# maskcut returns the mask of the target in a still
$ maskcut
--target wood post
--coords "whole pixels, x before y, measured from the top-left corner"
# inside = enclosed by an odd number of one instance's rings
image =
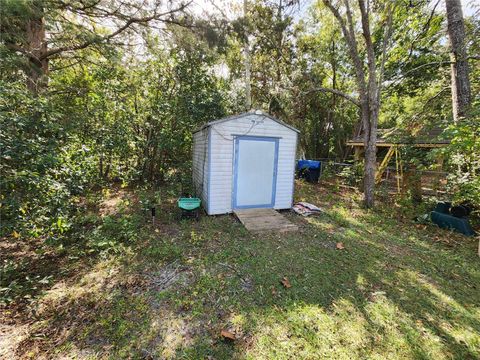
[[[363,152],[363,148],[360,146],[355,146],[354,149],[354,160],[357,162],[361,160]]]

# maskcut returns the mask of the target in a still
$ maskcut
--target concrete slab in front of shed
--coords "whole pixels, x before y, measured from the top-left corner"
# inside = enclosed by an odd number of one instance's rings
[[[273,209],[259,208],[255,209],[239,209],[234,211],[234,213],[248,231],[268,231],[273,230],[281,232],[292,231],[298,230],[298,226],[292,223],[284,216]]]

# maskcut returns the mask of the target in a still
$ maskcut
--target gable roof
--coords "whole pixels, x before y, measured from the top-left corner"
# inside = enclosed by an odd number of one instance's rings
[[[271,115],[264,113],[259,110],[251,110],[251,111],[240,114],[230,116],[209,122],[194,130],[193,133],[195,133],[213,125],[249,116],[254,115],[258,116],[262,116],[278,123],[300,134],[300,131],[292,126],[287,124],[284,122],[271,116]]]

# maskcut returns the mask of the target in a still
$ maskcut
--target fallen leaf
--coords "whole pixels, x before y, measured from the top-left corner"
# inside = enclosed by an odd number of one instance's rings
[[[274,286],[272,284],[271,290],[272,296],[276,296],[276,291]]]
[[[342,242],[338,242],[336,245],[336,249],[341,250],[345,249],[344,244]]]
[[[223,329],[221,332],[221,336],[225,339],[233,341],[237,339],[236,338],[235,335],[231,332],[227,330]]]
[[[292,286],[289,281],[287,277],[282,277],[284,278],[280,281],[282,285],[286,288],[290,288]]]

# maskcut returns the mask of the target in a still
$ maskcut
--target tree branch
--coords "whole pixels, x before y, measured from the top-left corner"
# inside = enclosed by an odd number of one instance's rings
[[[369,18],[369,14],[367,9],[365,5],[365,0],[358,0],[360,10],[361,14],[361,20],[363,35],[365,42],[367,53],[368,64],[369,70],[369,82],[371,79],[372,75],[375,75],[376,69],[376,62],[373,42],[371,36]],[[345,2],[348,3],[348,0]]]
[[[132,17],[126,21],[124,25],[118,28],[118,29],[111,33],[102,37],[97,38],[86,41],[80,44],[60,47],[55,49],[52,49],[47,51],[39,57],[39,60],[52,57],[53,56],[63,52],[80,50],[89,47],[90,45],[105,42],[111,39],[125,31],[129,28],[134,24],[144,24],[149,22],[153,20],[158,20],[166,22],[169,20],[167,19],[161,20],[161,18],[175,13],[183,10],[190,5],[193,0],[191,0],[187,3],[183,3],[178,7],[161,14],[154,13],[153,15],[145,17],[139,18]]]
[[[302,93],[300,94],[305,95],[315,92],[332,93],[340,96],[349,101],[358,107],[360,107],[360,103],[358,100],[351,96],[343,92],[336,89],[320,87],[317,87]]]
[[[333,6],[330,0],[323,0],[324,5],[329,8],[332,13],[337,20],[340,26],[349,50],[350,56],[353,62],[357,79],[357,83],[359,88],[360,93],[366,93],[366,82],[365,73],[363,67],[363,62],[360,57],[356,38],[355,33],[353,21],[353,17],[349,5],[348,0],[344,0],[345,5],[346,9],[347,19],[348,23],[347,24],[337,8]]]
[[[432,20],[436,13],[436,9],[439,4],[441,0],[437,0],[431,11],[430,15],[427,21],[424,25],[421,32],[415,36],[414,40],[411,43],[409,54],[407,60],[408,61],[411,57],[413,55],[414,47],[417,42],[422,36],[426,34],[430,27],[430,24]]]
[[[379,73],[377,95],[379,100],[383,81],[384,73],[386,58],[386,54],[389,41],[392,34],[393,26],[392,27],[393,19],[393,14],[395,6],[387,3],[388,10],[387,11],[387,25],[384,32],[384,37],[382,47],[382,56]]]
[[[451,89],[449,88],[451,87],[447,87],[443,88],[437,93],[431,97],[426,100],[423,105],[422,108],[419,113],[413,114],[412,118],[411,119],[412,121],[416,121],[420,116],[424,114],[430,102],[434,100],[440,96],[444,92]]]

